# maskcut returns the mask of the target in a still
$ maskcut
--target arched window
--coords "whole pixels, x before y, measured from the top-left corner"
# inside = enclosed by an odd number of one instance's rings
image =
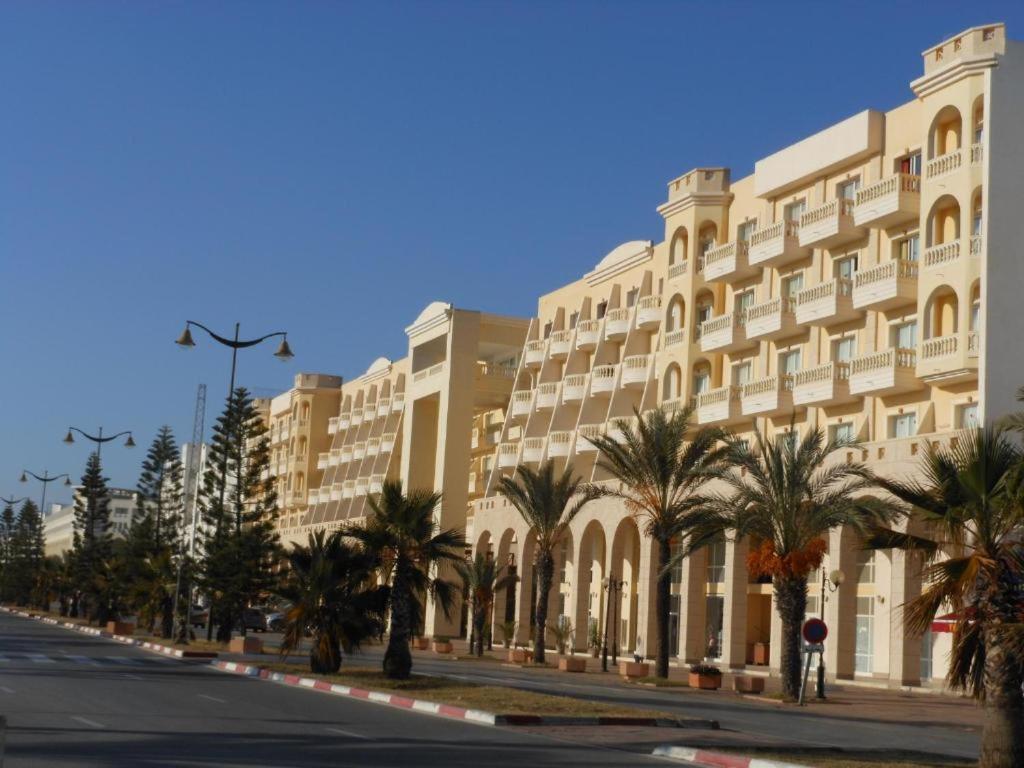
[[[681,227],[674,234],[672,240],[669,253],[669,265],[681,264],[687,260],[688,233],[685,227]]]
[[[681,369],[678,364],[672,363],[666,368],[663,383],[663,401],[668,401],[677,400],[681,395]]]
[[[960,235],[960,207],[956,198],[951,195],[943,195],[933,205],[929,214],[928,225],[928,247],[933,247],[939,245],[956,241]]]
[[[980,292],[980,283],[976,281],[971,289],[971,303],[969,319],[969,330],[976,333],[980,328],[981,301]]]
[[[683,329],[685,320],[685,302],[681,295],[677,294],[671,298],[668,306],[666,316],[666,332],[670,332]]]
[[[692,384],[692,395],[698,395],[710,391],[711,387],[711,368],[709,363],[705,360],[699,360],[693,365]]]
[[[984,97],[980,96],[975,100],[972,112],[972,144],[977,145],[981,145],[983,141],[984,131]]]
[[[950,286],[941,286],[935,290],[929,298],[926,305],[925,322],[925,339],[929,339],[952,335],[957,332],[958,320],[958,304],[956,292]]]
[[[930,158],[936,158],[958,150],[961,146],[962,130],[962,120],[959,110],[952,106],[947,106],[938,112],[932,123],[929,136]]]
[[[699,249],[699,255],[702,259],[707,252],[716,246],[718,235],[717,225],[712,222],[706,222],[700,228],[698,237]]]

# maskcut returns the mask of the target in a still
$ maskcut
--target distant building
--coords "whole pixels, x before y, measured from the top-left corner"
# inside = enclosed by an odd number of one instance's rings
[[[46,555],[58,555],[72,549],[74,532],[75,504],[64,505],[54,504],[44,518],[45,551]],[[137,501],[137,491],[120,488],[108,488],[110,521],[110,531],[115,538],[123,538],[141,511]],[[75,501],[79,499],[81,487],[74,488]]]

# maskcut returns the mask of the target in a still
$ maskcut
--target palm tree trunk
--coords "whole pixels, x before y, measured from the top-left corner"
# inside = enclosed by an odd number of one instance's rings
[[[658,558],[656,565],[657,580],[656,589],[656,666],[655,675],[660,678],[667,678],[669,671],[669,618],[671,594],[671,575],[665,568],[671,557],[671,548],[669,540],[659,540],[657,544]]]
[[[473,628],[474,634],[473,651],[478,657],[482,657],[483,653],[484,638],[483,638],[485,619],[485,612],[482,606],[479,607],[474,604],[474,611]]]
[[[985,704],[979,768],[1017,768],[1024,765],[1024,703],[1021,692],[1022,678],[1019,665],[1009,656],[994,627],[990,627],[985,633],[985,663],[984,668]]]
[[[806,586],[806,578],[776,576],[773,581],[777,613],[781,619],[782,627],[780,670],[783,694],[788,699],[793,700],[798,699],[801,685],[801,661],[800,634],[806,610],[807,593]]]
[[[548,611],[549,593],[552,585],[554,566],[554,559],[551,551],[543,551],[538,554],[537,562],[538,574],[538,591],[535,618],[535,630],[533,663],[545,663],[545,644],[546,622]]]
[[[411,602],[412,598],[405,572],[405,563],[396,563],[391,594],[391,613],[388,646],[384,656],[383,667],[384,674],[390,679],[406,679],[410,676],[412,665],[411,653],[409,649],[409,641],[411,618]]]

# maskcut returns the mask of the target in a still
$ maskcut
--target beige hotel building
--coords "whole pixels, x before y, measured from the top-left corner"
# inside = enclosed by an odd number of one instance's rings
[[[923,52],[923,74],[910,83],[913,99],[886,112],[867,109],[756,162],[753,173],[735,180],[727,167],[697,168],[669,181],[667,199],[657,209],[665,224],[662,242],[629,241],[614,249],[582,277],[539,298],[536,317],[522,321],[431,304],[409,328],[409,356],[399,361],[378,360],[361,378],[342,384],[327,436],[305,473],[309,496],[302,512],[284,515],[285,537],[359,518],[384,477],[401,477],[408,486],[444,490],[439,520],[443,526],[465,525],[471,546],[515,567],[520,582],[498,598],[493,622],[516,619],[521,642],[530,637],[534,541],[516,511],[494,492],[497,479],[523,464],[570,463],[585,480],[605,481],[587,437],[612,431],[614,421],[651,408],[694,402],[698,423],[781,435],[817,427],[864,442],[849,458],[864,459],[880,474],[912,474],[928,440],[948,443],[959,429],[992,420],[1017,408],[1013,394],[1024,381],[1023,257],[1018,231],[1024,218],[1024,49],[994,24],[969,29]],[[822,612],[831,629],[825,653],[830,676],[896,685],[941,684],[951,637],[941,620],[923,638],[906,633],[898,606],[920,592],[919,564],[897,551],[862,553],[850,531],[834,530],[823,570],[843,569],[847,581],[822,604],[814,575],[808,613]],[[679,664],[712,657],[723,667],[766,674],[778,668],[781,626],[773,608],[772,584],[748,576],[745,543],[723,542],[691,557],[673,575],[671,655]],[[549,621],[572,621],[577,650],[585,650],[588,625],[603,626],[608,605],[601,581],[612,576],[625,582],[616,611],[619,645],[653,650],[654,546],[620,504],[606,500],[589,505],[572,525],[560,548]],[[426,632],[452,635],[454,627],[430,612]]]

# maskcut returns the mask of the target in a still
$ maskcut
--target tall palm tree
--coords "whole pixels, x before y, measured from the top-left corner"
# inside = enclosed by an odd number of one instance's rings
[[[553,581],[555,548],[573,520],[593,495],[578,476],[574,476],[570,463],[557,479],[553,462],[547,461],[537,471],[525,465],[518,466],[514,477],[501,477],[497,489],[515,507],[536,536],[537,594],[535,612],[533,662],[540,663],[545,662],[545,641],[549,596]]]
[[[782,624],[781,671],[783,695],[796,700],[800,687],[800,633],[806,611],[808,574],[820,566],[827,548],[827,535],[832,528],[846,526],[864,537],[871,526],[894,519],[902,510],[893,502],[864,494],[878,488],[878,481],[863,463],[829,460],[835,453],[856,445],[848,440],[826,440],[822,429],[812,429],[799,441],[794,432],[771,439],[757,431],[754,448],[735,436],[727,438],[727,469],[721,475],[728,490],[715,504],[720,516],[711,527],[733,531],[738,541],[747,536],[760,542],[748,554],[748,568],[753,576],[771,576],[776,609]]]
[[[277,592],[292,605],[286,612],[281,655],[286,656],[299,646],[306,635],[311,636],[310,669],[316,673],[333,673],[339,671],[342,661],[341,652],[350,653],[368,639],[382,632],[386,589],[374,585],[376,557],[345,541],[341,532],[337,530],[328,537],[323,529],[309,534],[307,545],[295,543],[287,557],[287,573]]]
[[[478,657],[483,655],[485,621],[492,611],[496,592],[510,587],[516,577],[506,572],[503,576],[504,566],[499,566],[493,557],[489,557],[478,551],[474,558],[455,563],[455,568],[469,597],[472,611],[473,642],[473,651]]]
[[[463,560],[466,544],[463,534],[455,529],[440,530],[434,516],[435,509],[441,500],[441,494],[416,489],[405,495],[400,481],[385,481],[379,495],[367,498],[373,513],[363,524],[345,529],[345,534],[352,537],[377,558],[384,582],[389,583],[390,628],[388,646],[384,656],[383,671],[388,678],[408,679],[412,666],[409,639],[414,628],[420,625],[423,610],[419,596],[429,594],[446,615],[450,615],[457,589],[455,585],[438,574],[444,567]]]
[[[696,431],[687,439],[693,410],[692,406],[668,414],[662,409],[655,409],[642,416],[636,411],[635,427],[625,420],[615,422],[623,438],[602,435],[590,440],[601,453],[597,464],[620,482],[622,487],[603,485],[594,488],[596,494],[622,499],[628,511],[643,522],[645,532],[657,545],[656,578],[656,676],[667,679],[669,663],[669,630],[672,547],[676,544],[678,557],[682,557],[710,541],[712,529],[706,525],[705,504],[699,493],[723,458],[725,449],[721,444],[724,435],[720,430],[706,427]]]
[[[928,539],[890,530],[879,531],[868,540],[871,548],[898,548],[922,552],[929,559],[922,573],[925,586],[921,595],[903,606],[905,624],[912,633],[924,634],[938,611],[953,611],[956,621],[948,680],[952,688],[962,689],[985,702],[980,768],[1007,768],[1024,765],[1024,624],[1024,596],[1020,593],[1024,578],[1024,498],[1021,472],[1023,455],[1001,428],[987,428],[960,432],[955,443],[943,448],[931,443],[919,464],[919,479],[881,481],[883,487],[918,511],[927,527]]]

